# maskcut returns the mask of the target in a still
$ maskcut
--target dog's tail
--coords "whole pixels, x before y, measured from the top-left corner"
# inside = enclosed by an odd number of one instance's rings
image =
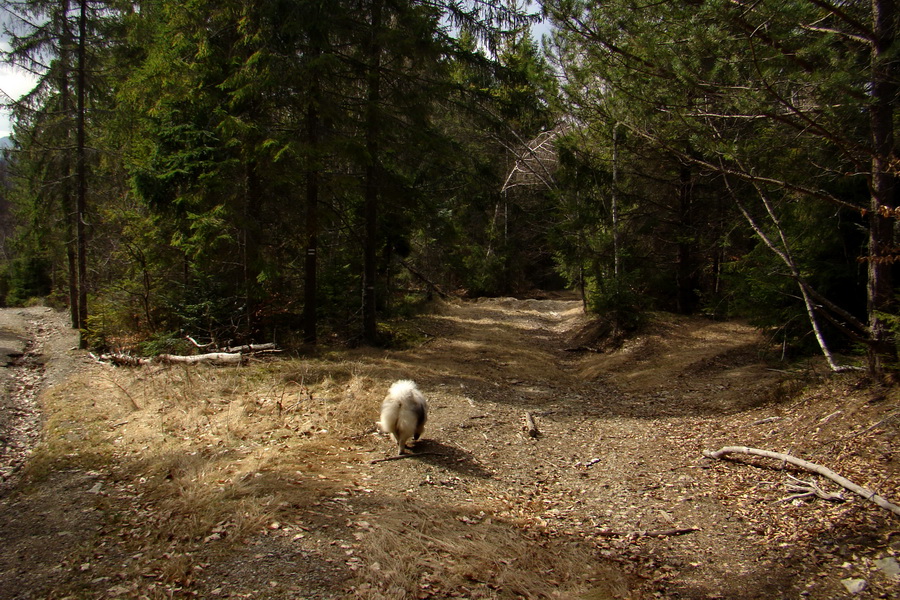
[[[379,425],[381,430],[385,433],[395,434],[398,425],[401,402],[389,394],[385,399],[382,406]]]
[[[388,395],[396,399],[401,399],[409,396],[419,391],[414,381],[408,380],[398,380],[391,385]]]

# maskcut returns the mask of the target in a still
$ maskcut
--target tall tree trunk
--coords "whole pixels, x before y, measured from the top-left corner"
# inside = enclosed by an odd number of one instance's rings
[[[885,211],[895,207],[896,181],[890,169],[894,158],[894,103],[898,92],[896,59],[891,51],[897,36],[897,7],[894,0],[872,0],[874,38],[871,48],[871,94],[870,123],[873,149],[870,191],[868,275],[868,312],[870,332],[869,367],[875,373],[883,373],[887,364],[897,361],[897,350],[882,315],[890,310],[894,302],[891,255],[895,252],[894,233],[894,219]]]
[[[364,210],[365,233],[364,242],[363,313],[363,335],[367,343],[373,344],[377,342],[377,316],[376,293],[377,266],[379,183],[379,157],[381,82],[381,44],[379,40],[382,17],[382,7],[381,0],[373,0],[371,11],[371,35],[369,47],[369,63],[367,77],[366,123],[366,147],[368,158],[365,179]]]
[[[694,264],[693,219],[693,171],[690,165],[682,164],[679,169],[678,190],[677,222],[679,227],[677,247],[676,282],[676,298],[677,312],[681,314],[689,314],[693,312],[697,304],[696,290],[697,286]]]
[[[310,163],[307,169],[306,192],[306,244],[303,321],[304,325],[304,342],[308,344],[317,344],[317,265],[318,243],[318,179],[319,175],[318,166],[318,115],[317,110],[318,94],[314,92],[318,86],[314,83],[307,111],[307,140],[311,155],[309,159]]]
[[[79,31],[77,58],[76,154],[76,174],[77,184],[76,209],[76,224],[78,279],[78,318],[77,329],[85,329],[88,314],[87,299],[88,294],[87,277],[87,244],[86,221],[87,190],[85,121],[86,73],[87,0],[80,0]],[[81,347],[86,347],[86,339],[82,335],[79,342]]]
[[[614,277],[617,281],[621,273],[620,260],[619,208],[618,202],[619,196],[619,151],[618,122],[613,124],[612,137],[613,149],[612,158],[612,178],[611,201],[611,214],[613,245],[613,271]]]
[[[59,72],[60,108],[64,140],[60,166],[61,181],[60,190],[68,274],[67,281],[70,321],[73,328],[80,328],[78,281],[76,223],[77,216],[75,211],[71,181],[72,163],[69,151],[72,131],[72,107],[70,78],[72,42],[73,42],[68,19],[70,5],[68,0],[61,0],[60,4],[59,27],[60,35]]]
[[[252,338],[257,333],[258,319],[257,313],[259,296],[258,289],[259,284],[258,277],[260,270],[260,228],[258,212],[263,201],[261,190],[262,186],[256,160],[246,159],[247,163],[245,168],[244,216],[240,234],[242,239],[241,275],[243,287],[245,318],[245,329],[241,333]]]

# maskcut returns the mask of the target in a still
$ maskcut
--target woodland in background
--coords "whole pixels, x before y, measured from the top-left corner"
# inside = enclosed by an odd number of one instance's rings
[[[900,11],[892,1],[681,0],[670,2],[547,0],[540,7],[512,1],[392,0],[119,1],[4,1],[12,46],[5,60],[40,75],[40,86],[13,106],[17,122],[4,174],[3,262],[6,303],[43,295],[71,308],[72,322],[92,346],[129,345],[148,353],[167,351],[186,334],[219,342],[272,340],[287,345],[337,339],[384,344],[400,334],[394,320],[435,294],[498,295],[567,287],[581,289],[587,307],[623,328],[636,327],[650,309],[749,318],[791,352],[822,351],[836,371],[846,366],[834,353],[861,355],[855,362],[883,374],[896,363],[894,282],[897,161],[895,151]],[[538,14],[554,28],[540,45],[530,28]]]

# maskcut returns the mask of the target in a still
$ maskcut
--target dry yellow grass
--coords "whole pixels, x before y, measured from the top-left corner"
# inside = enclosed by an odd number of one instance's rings
[[[136,575],[152,573],[167,581],[186,581],[195,562],[184,558],[206,541],[222,539],[222,550],[264,529],[289,507],[306,506],[336,487],[340,440],[369,431],[380,400],[371,381],[343,365],[334,370],[325,364],[315,368],[298,361],[283,361],[236,368],[220,368],[203,366],[118,369],[98,364],[54,389],[43,398],[48,418],[45,439],[30,462],[29,475],[35,483],[56,469],[81,468],[111,471],[124,489],[133,490],[132,508],[119,516],[120,537],[128,542],[127,552],[141,556],[130,564]]]
[[[125,369],[96,365],[47,394],[48,434],[30,467],[34,480],[51,470],[73,466],[112,471],[123,489],[131,490],[130,505],[119,514],[116,524],[121,552],[130,555],[125,579],[152,578],[176,590],[193,582],[200,555],[213,562],[213,553],[226,556],[299,507],[309,507],[346,485],[342,478],[343,445],[370,437],[387,381],[374,377],[378,370],[352,361],[311,361],[289,360],[238,367],[174,366]],[[626,598],[623,576],[595,561],[589,548],[562,544],[490,516],[392,498],[374,514],[363,515],[356,546],[366,565],[348,584],[348,595],[363,598],[419,598],[439,589],[473,598]]]

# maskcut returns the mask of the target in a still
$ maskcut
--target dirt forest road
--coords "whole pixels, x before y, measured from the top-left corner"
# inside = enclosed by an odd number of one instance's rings
[[[727,445],[751,445],[823,462],[859,483],[896,496],[895,442],[900,405],[892,391],[866,389],[856,377],[826,379],[811,362],[799,368],[768,364],[762,336],[746,325],[666,315],[616,351],[598,352],[584,333],[587,322],[577,298],[558,297],[539,300],[492,299],[444,304],[413,324],[427,341],[410,350],[357,350],[244,367],[126,370],[94,364],[65,349],[75,343],[57,328],[58,372],[81,373],[80,392],[68,391],[70,403],[89,393],[92,409],[109,415],[94,428],[107,433],[115,460],[35,476],[26,490],[0,491],[0,598],[212,598],[321,599],[494,598],[835,599],[848,597],[847,581],[863,581],[860,598],[896,598],[900,587],[887,566],[900,551],[900,529],[890,514],[846,493],[846,503],[785,499],[790,475],[808,479],[809,475],[753,460],[711,462],[700,453]],[[386,461],[393,444],[373,429],[378,407],[392,380],[413,378],[429,398],[431,417],[415,458]],[[160,440],[182,447],[178,460],[157,469],[147,462]],[[206,481],[218,500],[208,526],[202,524],[198,485]],[[199,532],[183,539],[171,524],[175,519],[200,525]],[[254,522],[249,501],[267,515]],[[532,435],[523,428],[528,414],[538,430]],[[174,379],[191,384],[189,395],[174,385]],[[260,392],[243,392],[250,379]]]
[[[72,330],[63,314],[43,306],[25,308],[5,308],[0,310],[0,404],[0,491],[14,483],[16,473],[22,468],[41,434],[41,415],[37,394],[45,387],[57,383],[70,373],[78,359],[72,351],[77,345],[77,334]]]
[[[552,537],[573,545],[592,544],[596,553],[639,568],[644,583],[669,597],[773,598],[794,596],[812,582],[795,579],[799,566],[789,559],[790,552],[769,537],[780,525],[746,520],[728,498],[734,486],[723,488],[719,478],[728,479],[727,467],[714,467],[700,457],[702,450],[740,441],[734,437],[736,421],[744,428],[764,414],[753,410],[770,403],[784,377],[760,361],[760,337],[746,326],[674,317],[612,355],[568,350],[584,319],[579,300],[491,299],[460,306],[435,319],[440,332],[433,343],[402,358],[404,372],[414,376],[429,393],[434,415],[423,451],[434,450],[440,458],[397,462],[377,469],[375,479],[382,486],[414,491],[415,500],[446,507],[473,501],[486,508],[486,513],[552,532]],[[616,585],[586,590],[586,597],[639,597],[629,567],[604,574]],[[526,411],[534,417],[540,434],[532,438],[522,431]]]

